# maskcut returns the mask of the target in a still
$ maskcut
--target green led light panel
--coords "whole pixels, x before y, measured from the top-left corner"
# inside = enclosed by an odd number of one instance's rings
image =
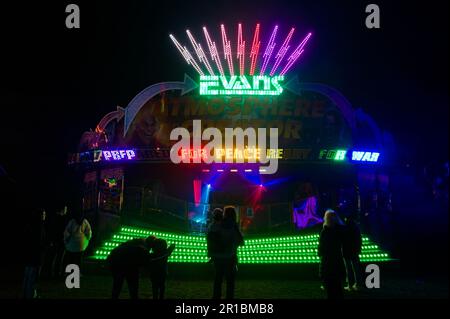
[[[320,259],[317,255],[317,251],[319,234],[310,234],[308,235],[283,236],[260,238],[249,238],[245,240],[245,245],[238,249],[238,257],[240,263],[249,264],[258,264],[267,263],[271,264],[292,263],[319,263]],[[168,261],[172,263],[206,263],[209,259],[207,256],[206,237],[202,236],[185,235],[166,232],[159,232],[141,228],[128,226],[125,226],[108,240],[103,243],[95,252],[93,258],[99,260],[105,260],[111,251],[113,249],[122,243],[129,240],[140,237],[144,238],[150,235],[165,239],[170,244],[174,244],[177,246]],[[360,257],[362,262],[379,262],[392,260],[388,254],[384,252],[375,244],[371,242],[367,236],[364,236],[362,250]]]
[[[232,95],[255,95],[259,96],[270,95],[280,95],[283,91],[280,82],[284,81],[284,76],[248,76],[244,75],[236,76],[238,75],[230,76],[212,76],[202,75],[200,78],[200,95],[223,95],[227,96]]]

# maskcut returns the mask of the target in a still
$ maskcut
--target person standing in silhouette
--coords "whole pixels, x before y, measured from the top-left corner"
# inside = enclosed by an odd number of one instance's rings
[[[238,258],[237,260],[237,248],[242,245],[244,242],[242,234],[239,229],[236,220],[236,209],[232,206],[226,206],[224,209],[224,216],[219,228],[217,237],[218,247],[222,247],[213,255],[213,261],[215,269],[215,275],[213,291],[213,299],[220,299],[223,279],[225,276],[226,282],[226,299],[234,299],[235,278],[237,269]]]
[[[220,232],[223,220],[223,210],[220,208],[215,208],[212,213],[212,221],[208,228],[207,235],[207,253],[209,258],[211,258],[210,262],[214,262],[214,258],[219,254],[223,253],[223,247],[222,242],[220,236]]]
[[[46,213],[44,209],[40,208],[31,210],[31,215],[25,226],[24,239],[24,247],[23,251],[25,264],[23,284],[23,298],[28,299],[37,298],[37,284],[42,264],[46,238],[45,227]]]
[[[65,228],[67,224],[67,206],[64,206],[56,211],[53,216],[49,217],[48,232],[47,230],[48,238],[48,246],[46,257],[46,274],[50,277],[59,277],[63,274],[62,270],[64,254],[65,250],[64,239],[64,234]]]
[[[348,217],[344,228],[343,245],[343,255],[346,269],[347,277],[347,285],[344,290],[359,290],[361,287],[362,276],[359,255],[361,253],[362,243],[362,238],[360,230],[356,222],[353,217]]]
[[[318,255],[320,258],[320,263],[319,270],[322,281],[327,294],[328,299],[343,299],[343,286],[345,278],[345,267],[342,253],[343,231],[343,224],[337,214],[333,210],[329,209],[325,212],[323,228],[320,234],[318,250]]]

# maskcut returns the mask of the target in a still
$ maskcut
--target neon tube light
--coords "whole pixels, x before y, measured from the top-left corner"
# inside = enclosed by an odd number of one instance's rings
[[[231,77],[232,76],[234,75],[233,63],[232,58],[231,44],[231,41],[228,40],[227,37],[225,29],[225,26],[222,24],[221,26],[222,38],[224,53],[224,59],[227,61]]]
[[[169,35],[171,39],[181,54],[188,64],[193,66],[196,71],[201,75],[204,75],[203,71],[201,69],[198,65],[197,63],[187,49],[187,48],[182,46],[176,39],[173,35]]]
[[[264,75],[264,73],[265,71],[271,56],[276,45],[274,41],[275,41],[276,34],[278,29],[278,26],[275,26],[268,43],[265,51],[263,55],[264,60],[260,71],[260,75]]]
[[[303,49],[310,37],[311,37],[312,33],[309,33],[299,45],[293,52],[288,59],[288,61],[286,65],[280,73],[280,75],[284,75],[292,66],[298,59],[300,56],[304,51]]]
[[[215,62],[221,76],[224,76],[224,72],[220,61],[220,56],[219,56],[215,42],[212,41],[206,28],[207,27],[203,27],[204,34],[208,45],[211,57],[211,59]]]
[[[202,63],[206,66],[206,68],[210,74],[210,75],[214,75],[214,73],[204,52],[201,46],[201,44],[196,42],[193,36],[188,29],[186,32],[196,53],[199,60]]]
[[[232,45],[231,41],[228,37],[225,25],[221,23],[220,27],[222,46],[219,52],[216,44],[211,37],[206,27],[202,28],[207,47],[208,53],[206,53],[205,45],[197,41],[190,30],[186,30],[187,36],[192,46],[193,50],[189,51],[186,47],[179,43],[171,33],[170,38],[186,62],[190,65],[201,75],[208,74],[212,76],[217,75],[221,76],[248,75],[253,76],[257,73],[262,76],[266,75],[266,70],[270,76],[281,75],[285,75],[299,59],[304,49],[312,34],[308,33],[294,50],[287,55],[288,51],[291,51],[291,45],[295,31],[294,26],[290,29],[280,46],[277,45],[278,25],[274,26],[271,32],[263,52],[261,46],[261,25],[257,23],[254,30],[250,52],[246,52],[246,46],[250,42],[245,39],[242,23],[237,23],[237,41],[236,46]],[[237,63],[238,71],[234,71],[233,54],[239,63]],[[246,66],[246,54],[248,54],[249,61]],[[262,53],[262,62],[259,62],[259,55]],[[226,71],[223,62],[227,67]]]
[[[256,27],[254,35],[253,40],[252,46],[250,54],[251,63],[250,68],[250,75],[253,76],[254,74],[257,60],[260,46],[261,42],[259,40],[259,36],[260,24],[257,24]]]
[[[272,68],[271,73],[270,71],[270,76],[272,76],[274,75],[276,70],[283,59],[289,48],[289,42],[295,30],[295,28],[292,28],[286,38],[279,50],[276,56],[276,61]]]
[[[238,37],[237,54],[237,58],[239,62],[239,67],[241,77],[243,74],[244,76],[245,68],[245,41],[243,41],[242,32],[242,25],[240,24],[238,24]]]

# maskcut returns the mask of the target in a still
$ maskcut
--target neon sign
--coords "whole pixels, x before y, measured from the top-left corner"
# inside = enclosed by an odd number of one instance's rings
[[[284,80],[284,76],[247,76],[243,75],[239,76],[200,76],[200,95],[279,95],[284,91],[280,84]]]
[[[133,160],[136,156],[134,150],[126,150],[120,149],[122,150],[103,150],[102,153],[102,158],[106,161],[112,161],[129,160]]]
[[[233,150],[247,150],[259,149],[259,158],[255,158],[249,157],[248,162],[253,163],[258,162],[264,164],[269,163],[264,174],[274,174],[278,168],[278,158],[268,158],[265,150],[278,150],[278,128],[270,128],[269,133],[269,147],[267,147],[267,135],[266,128],[260,128],[256,129],[249,127],[244,130],[240,127],[234,128],[225,128],[225,147],[223,148],[223,140],[221,131],[217,128],[209,127],[202,132],[201,120],[193,120],[192,130],[193,136],[192,140],[190,131],[183,127],[178,127],[173,129],[170,134],[170,140],[177,141],[171,148],[170,159],[174,164],[185,163],[192,163],[188,155],[183,158],[183,150],[187,151],[191,149],[196,150],[199,154],[193,158],[193,163],[202,163],[202,159],[206,164],[217,163],[222,163],[222,155],[218,158],[209,156],[204,156],[199,150],[203,151],[203,154],[209,154],[212,150],[215,154],[222,153],[221,150],[226,149],[224,156],[226,163],[245,163],[245,156],[239,156],[234,160]],[[202,141],[209,141],[203,148]],[[232,156],[228,157],[229,149]]]
[[[279,29],[278,25],[275,25],[262,55],[262,63],[257,63],[259,53],[261,45],[260,37],[261,27],[259,23],[256,24],[253,35],[253,39],[251,47],[245,44],[250,43],[249,39],[245,39],[245,33],[243,23],[238,23],[237,28],[237,44],[232,43],[231,39],[227,35],[225,25],[221,24],[220,29],[222,45],[216,43],[211,37],[206,27],[203,27],[203,31],[206,42],[205,51],[202,46],[202,43],[197,41],[190,29],[185,31],[194,51],[190,51],[185,45],[180,43],[172,34],[168,35],[188,65],[192,66],[199,75],[203,76],[207,74],[213,76],[217,75],[224,76],[225,72],[222,62],[226,66],[228,66],[227,74],[233,76],[237,74],[234,69],[233,56],[236,56],[239,64],[239,75],[244,75],[246,70],[244,66],[249,65],[248,71],[250,75],[258,74],[262,76],[266,74],[266,69],[272,77],[276,73],[281,76],[285,75],[298,60],[303,52],[306,45],[312,35],[311,31],[297,40],[299,44],[291,49],[291,40],[294,36],[295,28],[291,28],[285,37],[283,42],[281,42],[283,38],[277,39],[277,34],[284,32]],[[250,63],[245,62],[246,54],[250,59]],[[257,64],[261,64],[259,70],[257,70]]]
[[[179,161],[186,163],[210,163],[214,162],[219,163],[259,163],[262,158],[264,161],[277,160],[301,162],[304,161],[331,161],[339,163],[378,163],[380,160],[381,153],[372,151],[364,151],[341,149],[311,149],[269,148],[263,149],[256,147],[251,148],[245,145],[238,147],[220,147],[220,142],[217,148],[207,149],[206,145],[194,148],[188,144],[177,149]],[[79,153],[69,154],[68,164],[108,162],[126,161],[153,162],[171,162],[171,157],[174,151],[170,149],[143,149],[124,150],[97,150]]]
[[[321,149],[318,158],[320,160],[325,160],[344,161],[349,160],[357,162],[371,162],[373,163],[378,162],[380,156],[380,152],[358,151],[353,151],[349,152],[348,150],[336,149],[329,150],[325,149]],[[351,152],[351,158],[346,157]]]
[[[353,151],[352,154],[352,161],[365,162],[378,162],[378,161],[380,154],[379,152],[373,152],[357,151]]]
[[[326,159],[330,160],[341,161],[345,160],[346,154],[347,154],[347,150],[330,150],[322,149],[319,154],[319,159]]]
[[[232,148],[219,148],[213,150],[214,154],[212,156],[215,160],[222,161],[238,160],[243,161],[257,161],[261,159],[262,153],[264,151],[259,148],[246,148],[242,149]],[[209,155],[207,149],[180,149],[181,160],[196,160],[200,159],[207,162]],[[283,159],[283,149],[265,149],[265,158],[270,159]]]

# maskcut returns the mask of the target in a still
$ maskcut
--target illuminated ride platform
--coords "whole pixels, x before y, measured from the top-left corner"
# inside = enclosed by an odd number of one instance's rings
[[[245,245],[238,249],[238,256],[240,264],[316,264],[320,262],[317,253],[318,239],[319,235],[317,234],[284,236],[252,237],[245,240]],[[196,236],[149,230],[147,229],[128,226],[123,226],[119,231],[112,235],[110,239],[104,241],[102,245],[96,250],[93,259],[100,260],[105,260],[111,251],[113,249],[122,243],[135,238],[144,238],[152,235],[166,240],[168,244],[175,244],[176,247],[172,255],[169,259],[169,263],[207,263],[209,259],[206,250],[206,236]],[[367,236],[363,236],[363,241],[362,252],[360,256],[361,262],[386,262],[394,260],[377,245],[371,241]]]

